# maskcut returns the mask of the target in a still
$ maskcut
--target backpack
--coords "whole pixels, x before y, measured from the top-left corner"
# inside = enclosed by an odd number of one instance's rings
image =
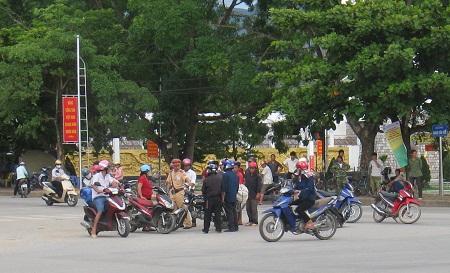
[[[83,200],[87,203],[90,201],[92,201],[92,188],[87,186],[83,186],[81,190],[80,191],[80,195]]]

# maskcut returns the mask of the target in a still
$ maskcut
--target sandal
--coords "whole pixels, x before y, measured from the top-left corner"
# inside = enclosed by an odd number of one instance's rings
[[[244,225],[246,226],[252,226],[254,224],[251,222],[249,222]]]

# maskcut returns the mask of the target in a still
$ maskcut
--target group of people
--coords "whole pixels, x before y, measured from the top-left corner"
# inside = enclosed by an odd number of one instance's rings
[[[406,169],[408,174],[408,178],[404,176],[400,169],[395,169],[395,177],[391,179],[391,181],[387,183],[387,187],[392,191],[397,192],[404,187],[404,183],[409,177],[409,180],[413,187],[418,189],[418,199],[422,201],[423,193],[423,188],[424,184],[423,182],[422,161],[417,155],[417,150],[411,150],[410,155]],[[375,194],[380,187],[381,187],[382,179],[383,162],[377,157],[377,153],[372,153],[371,160],[369,164],[370,183],[372,194]]]

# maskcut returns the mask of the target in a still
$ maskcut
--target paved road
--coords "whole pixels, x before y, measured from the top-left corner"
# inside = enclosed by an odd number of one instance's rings
[[[277,243],[268,243],[262,240],[256,227],[242,227],[238,233],[216,233],[202,234],[199,227],[188,230],[180,230],[167,235],[137,231],[126,238],[120,238],[116,232],[102,232],[97,239],[90,238],[85,230],[79,223],[82,218],[82,204],[72,208],[62,204],[47,207],[40,198],[29,198],[25,199],[0,196],[0,272],[132,272],[233,272],[407,272],[449,272],[450,262],[448,258],[450,247],[450,208],[434,207],[422,207],[422,217],[418,222],[412,225],[397,223],[390,218],[379,224],[373,222],[371,207],[364,207],[363,217],[358,223],[349,224],[338,230],[330,241],[321,241],[309,235],[295,236],[288,233]],[[260,211],[268,206],[263,204]]]

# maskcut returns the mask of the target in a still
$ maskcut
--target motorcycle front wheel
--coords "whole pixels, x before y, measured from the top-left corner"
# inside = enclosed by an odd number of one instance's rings
[[[421,210],[419,205],[410,203],[412,204],[407,205],[403,205],[399,210],[399,217],[400,221],[406,224],[410,224],[414,223],[419,219],[421,215]],[[407,208],[409,205],[409,213]]]
[[[129,220],[124,218],[119,218],[118,220],[118,224],[117,228],[118,234],[122,237],[126,237],[129,235],[131,228],[131,226]]]
[[[261,236],[265,241],[270,242],[275,242],[281,239],[284,234],[284,224],[283,220],[277,217],[275,213],[270,213],[265,215],[262,219],[259,224],[259,231]]]
[[[354,223],[358,221],[362,216],[362,210],[363,212],[362,206],[358,203],[351,202],[349,206],[344,209],[343,214],[345,215],[348,211],[350,215],[348,219],[347,220],[348,223]]]
[[[69,206],[73,207],[77,205],[78,200],[78,196],[74,195],[68,195],[67,200],[68,201],[66,201]]]
[[[173,213],[163,212],[158,216],[157,225],[157,227],[156,228],[159,233],[164,234],[168,234],[175,229],[176,225],[176,217]]]
[[[376,223],[381,223],[386,217],[386,215],[378,213],[374,208],[373,214],[373,218]],[[379,201],[374,205],[381,209],[385,209],[386,208],[386,204],[382,201]]]
[[[337,227],[337,221],[334,216],[330,213],[329,212],[325,212],[316,219],[315,224],[315,226],[318,222],[320,225],[315,229],[314,234],[318,239],[323,240],[327,240],[333,237],[336,231]]]

